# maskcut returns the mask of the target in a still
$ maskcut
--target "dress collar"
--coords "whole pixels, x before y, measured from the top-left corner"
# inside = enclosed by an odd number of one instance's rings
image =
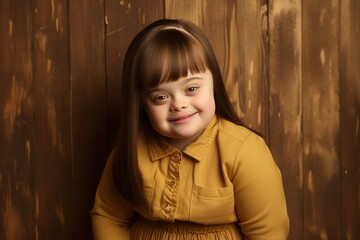
[[[213,118],[200,136],[192,143],[185,148],[182,153],[187,155],[200,162],[209,151],[209,148],[214,140],[217,134],[219,125],[219,121],[218,117],[214,116]],[[151,161],[156,161],[175,152],[179,152],[179,150],[171,145],[165,142],[164,138],[149,137],[151,138],[147,138],[149,153]]]

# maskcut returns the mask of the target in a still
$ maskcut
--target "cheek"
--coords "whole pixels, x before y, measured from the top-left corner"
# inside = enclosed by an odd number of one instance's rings
[[[207,94],[209,95],[204,96],[197,100],[197,103],[198,107],[202,108],[202,109],[207,111],[211,111],[215,109],[215,102],[214,98],[212,94]]]
[[[210,101],[210,98],[208,102],[207,100],[206,107],[207,111],[209,111],[209,113],[213,113],[211,114],[215,113],[215,103],[214,99],[211,99]]]
[[[163,120],[165,118],[164,113],[161,108],[157,108],[149,107],[151,108],[146,108],[146,110],[145,110],[151,123],[156,125],[157,124]]]

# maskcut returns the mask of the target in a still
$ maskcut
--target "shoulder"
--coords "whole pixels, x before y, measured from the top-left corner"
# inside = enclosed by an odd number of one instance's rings
[[[221,119],[219,122],[218,143],[220,154],[229,167],[230,176],[234,177],[237,173],[243,176],[248,176],[250,172],[260,172],[264,173],[273,169],[278,173],[278,169],[270,151],[263,138],[250,130],[242,126],[240,126],[226,120]]]
[[[243,126],[238,125],[227,120],[222,118],[219,118],[219,123],[218,133],[219,137],[228,139],[230,141],[234,141],[240,143],[241,143],[247,140],[245,139],[252,138],[257,138],[262,139],[260,136]]]
[[[264,157],[268,158],[270,152],[263,138],[257,134],[243,126],[237,125],[227,120],[219,118],[219,126],[218,130],[217,143],[222,154],[224,156],[230,157],[232,160],[242,158],[264,158]]]

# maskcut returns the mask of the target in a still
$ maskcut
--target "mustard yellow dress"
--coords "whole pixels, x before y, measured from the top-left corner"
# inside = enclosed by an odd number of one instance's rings
[[[95,196],[95,202],[92,212],[93,231],[95,240],[125,240],[129,239],[154,240],[162,239],[187,240],[235,239],[276,240],[286,239],[289,231],[289,222],[285,198],[280,171],[275,163],[269,150],[262,138],[243,127],[234,124],[226,120],[214,117],[202,134],[191,144],[181,151],[167,144],[163,141],[141,136],[138,145],[138,158],[148,209],[139,209],[123,199],[116,190],[112,178],[112,157],[110,156],[105,168]]]

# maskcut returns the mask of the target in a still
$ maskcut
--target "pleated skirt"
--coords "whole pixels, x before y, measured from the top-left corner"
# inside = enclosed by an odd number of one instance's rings
[[[131,232],[131,239],[134,240],[243,240],[238,224],[234,223],[230,224],[216,225],[204,225],[188,222],[175,221],[175,222],[152,221],[141,217],[138,217],[132,227]]]

